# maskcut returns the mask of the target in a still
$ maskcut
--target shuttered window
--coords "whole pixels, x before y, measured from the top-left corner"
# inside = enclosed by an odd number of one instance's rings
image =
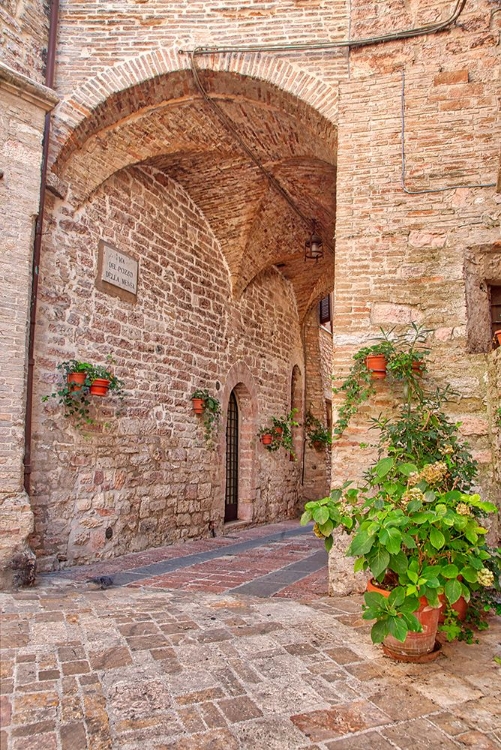
[[[499,330],[501,330],[501,286],[490,285],[490,299],[491,315],[492,335],[494,338],[494,333]]]
[[[331,320],[331,299],[330,295],[321,300],[319,304],[319,314],[320,324],[324,325],[328,324]]]

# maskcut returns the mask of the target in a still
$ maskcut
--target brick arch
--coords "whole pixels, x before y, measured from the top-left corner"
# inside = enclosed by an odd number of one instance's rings
[[[151,93],[154,92],[153,101],[159,102],[165,99],[164,84],[167,77],[173,74],[189,71],[189,57],[173,49],[157,48],[108,68],[88,80],[69,95],[54,111],[53,142],[51,148],[51,163],[66,159],[85,139],[102,128],[110,125],[118,118],[131,113],[140,106],[151,106]],[[263,81],[290,95],[308,107],[312,108],[323,118],[332,123],[337,121],[337,93],[335,89],[306,71],[284,59],[265,55],[249,55],[234,53],[230,55],[205,56],[197,59],[198,68],[206,71],[235,73],[258,81]],[[181,85],[177,95],[186,96],[186,88]]]

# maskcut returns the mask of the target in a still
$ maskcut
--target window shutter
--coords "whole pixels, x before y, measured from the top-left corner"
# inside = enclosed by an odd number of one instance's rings
[[[319,310],[320,324],[323,325],[330,322],[331,318],[331,300],[330,295],[321,300],[319,304]]]

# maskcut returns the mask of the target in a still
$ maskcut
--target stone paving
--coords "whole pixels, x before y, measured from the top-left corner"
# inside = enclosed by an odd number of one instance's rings
[[[387,658],[370,642],[369,625],[360,618],[360,597],[327,598],[326,569],[319,566],[321,543],[311,535],[286,535],[295,528],[292,523],[233,532],[230,537],[192,542],[128,556],[108,563],[42,576],[37,588],[0,596],[3,608],[2,639],[1,749],[10,750],[243,750],[376,750],[405,749],[501,748],[501,671],[493,656],[500,653],[501,619],[492,617],[490,629],[479,634],[479,645],[445,644],[437,661],[426,665],[399,664]],[[101,589],[87,579],[110,574],[115,580],[124,573],[177,560],[165,574],[137,577],[129,584]],[[266,578],[260,597],[235,591],[247,582],[256,586]],[[221,554],[189,566],[188,557],[219,549]],[[245,541],[259,542],[246,547],[234,548]]]

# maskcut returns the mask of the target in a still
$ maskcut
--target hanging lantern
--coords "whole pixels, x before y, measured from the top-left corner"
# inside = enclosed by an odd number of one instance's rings
[[[322,240],[320,236],[316,230],[316,221],[313,222],[312,232],[309,238],[305,243],[305,260],[311,259],[317,261],[323,257],[323,245]]]

